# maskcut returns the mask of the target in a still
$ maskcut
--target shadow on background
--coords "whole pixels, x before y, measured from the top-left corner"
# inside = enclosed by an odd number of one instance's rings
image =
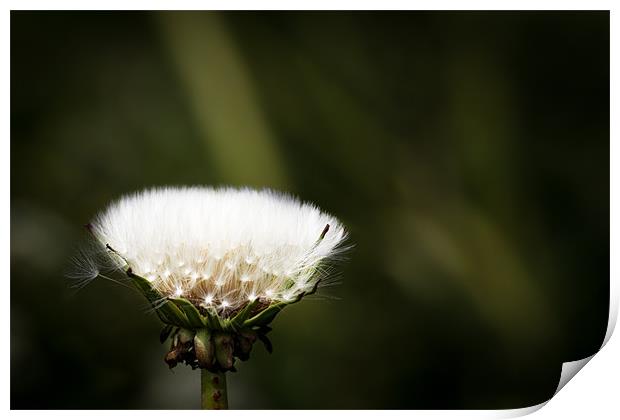
[[[257,346],[250,362],[239,364],[239,373],[229,375],[231,408],[515,408],[539,403],[553,395],[563,362],[589,356],[601,344],[607,323],[609,271],[609,13],[500,13],[279,13],[11,12],[11,408],[199,408],[199,374],[181,366],[171,373],[163,362],[165,347],[157,342],[159,326],[156,316],[146,315],[142,296],[99,279],[75,295],[68,288],[62,273],[83,233],[81,226],[114,197],[149,186],[190,184],[266,186],[291,192],[342,218],[356,246],[342,270],[342,284],[322,292],[322,297],[288,308],[274,323],[272,356]]]

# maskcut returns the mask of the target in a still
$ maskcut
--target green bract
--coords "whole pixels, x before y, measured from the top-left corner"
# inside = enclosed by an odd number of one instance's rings
[[[235,371],[234,365],[235,359],[248,360],[253,344],[257,339],[263,342],[267,350],[271,353],[272,347],[266,335],[272,329],[268,326],[285,306],[299,301],[304,295],[300,295],[295,301],[267,303],[258,298],[250,302],[229,317],[221,317],[215,310],[196,306],[187,299],[164,297],[152,287],[148,280],[132,272],[131,268],[126,271],[135,286],[148,300],[161,321],[165,324],[159,337],[162,343],[171,337],[171,348],[164,359],[171,369],[180,362],[184,362],[193,368],[203,368],[215,373],[220,372]],[[316,288],[306,295],[316,292]]]

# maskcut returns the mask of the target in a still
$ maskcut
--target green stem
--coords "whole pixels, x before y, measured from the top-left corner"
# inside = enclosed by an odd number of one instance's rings
[[[225,372],[213,373],[205,369],[201,369],[201,409],[227,409],[228,407],[226,376]]]

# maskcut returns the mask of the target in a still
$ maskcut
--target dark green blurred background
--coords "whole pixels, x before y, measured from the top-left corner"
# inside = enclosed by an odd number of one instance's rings
[[[602,343],[608,316],[609,254],[609,13],[493,13],[222,13],[12,12],[11,21],[11,408],[199,408],[199,373],[182,366],[170,372],[162,359],[167,347],[158,343],[159,321],[146,313],[142,296],[100,279],[73,295],[62,274],[84,233],[81,226],[112,199],[147,186],[189,184],[266,186],[292,192],[343,219],[356,246],[342,266],[342,284],[322,292],[323,296],[286,309],[273,324],[273,356],[257,345],[250,360],[229,376],[231,408],[515,408],[539,403],[553,395],[563,362],[589,356]]]

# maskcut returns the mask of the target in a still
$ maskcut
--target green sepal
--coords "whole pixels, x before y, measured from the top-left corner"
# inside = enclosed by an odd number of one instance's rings
[[[220,324],[218,315],[212,311],[207,311],[205,317],[206,326],[212,330],[215,330],[220,329]]]
[[[226,320],[221,318],[220,318],[216,310],[211,307],[206,309],[206,314],[205,318],[207,327],[213,330],[225,330],[225,326],[230,322]]]
[[[281,302],[272,305],[268,307],[253,317],[247,320],[243,323],[243,327],[247,328],[259,325],[267,325],[272,322],[275,317],[288,303]]]
[[[189,328],[191,328],[190,323],[184,313],[173,303],[169,300],[162,304],[158,303],[164,298],[154,289],[153,289],[148,281],[142,277],[137,275],[128,268],[127,274],[138,288],[152,305],[163,323]]]
[[[230,320],[230,325],[232,329],[236,331],[240,329],[256,307],[259,303],[258,298],[249,303]]]
[[[203,328],[207,326],[206,321],[199,312],[193,304],[188,300],[184,298],[172,298],[169,300],[181,309],[187,318],[190,325],[194,328]]]
[[[172,302],[168,300],[162,309],[166,311],[166,316],[173,321],[179,324],[175,324],[186,328],[192,328],[191,324],[183,312]]]
[[[159,293],[152,288],[146,279],[136,275],[129,268],[126,273],[131,279],[134,285],[146,298],[151,304],[155,308],[157,304],[156,302],[162,299]],[[157,309],[154,310],[162,322],[166,324],[172,324],[163,313]]]

